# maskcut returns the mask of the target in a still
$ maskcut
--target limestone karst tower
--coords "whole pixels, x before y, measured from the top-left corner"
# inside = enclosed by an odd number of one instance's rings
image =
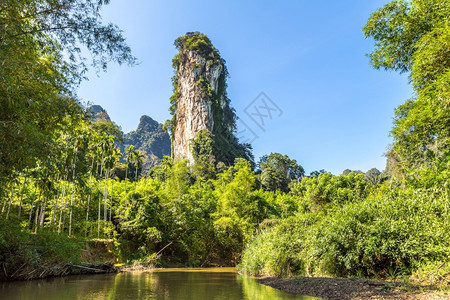
[[[248,158],[249,146],[240,144],[234,134],[236,117],[226,93],[226,79],[228,74],[224,61],[221,57],[219,52],[212,44],[207,36],[198,32],[191,32],[176,39],[175,45],[180,52],[173,58],[173,65],[175,72],[173,79],[174,89],[174,94],[171,98],[171,112],[173,117],[170,123],[172,142],[173,156],[174,160],[187,159],[191,164],[196,160],[196,154],[208,152],[215,162],[221,161],[231,165],[236,157]],[[207,137],[213,141],[207,143],[210,149],[198,148],[193,152],[193,146],[198,139]]]

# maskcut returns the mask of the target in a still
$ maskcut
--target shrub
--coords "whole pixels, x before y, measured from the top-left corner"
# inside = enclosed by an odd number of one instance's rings
[[[277,276],[283,276],[295,274],[298,275],[304,275],[308,272],[309,256],[308,252],[309,248],[308,234],[318,218],[314,214],[308,213],[306,214],[301,214],[285,219],[278,225],[272,228],[267,229],[258,234],[252,242],[247,247],[244,251],[242,256],[242,260],[239,267],[249,274],[263,274]]]

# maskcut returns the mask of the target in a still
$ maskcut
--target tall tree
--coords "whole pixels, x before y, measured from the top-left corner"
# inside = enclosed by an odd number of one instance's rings
[[[133,161],[135,169],[135,185],[134,189],[136,192],[136,186],[138,179],[138,174],[142,168],[143,163],[144,155],[141,154],[139,150],[135,150],[137,151],[133,151],[132,161]]]
[[[259,165],[261,172],[261,182],[264,188],[268,190],[273,191],[279,190],[285,192],[289,191],[289,184],[292,180],[296,179],[300,179],[304,174],[304,170],[302,166],[298,164],[295,159],[290,159],[287,155],[283,155],[279,153],[270,153],[272,154],[263,156],[260,160]]]
[[[372,65],[378,69],[394,70],[402,72],[410,72],[411,81],[415,91],[414,97],[398,107],[395,112],[394,127],[391,133],[395,141],[392,149],[388,154],[388,159],[397,161],[389,165],[396,165],[401,172],[406,168],[412,168],[420,166],[431,166],[440,161],[449,159],[450,151],[450,22],[450,2],[446,0],[395,0],[374,12],[363,29],[366,37],[372,37],[375,41],[375,50],[369,55]]]
[[[83,78],[89,62],[83,57],[82,46],[90,52],[92,59],[91,64],[99,70],[106,68],[109,61],[134,64],[135,60],[120,31],[115,25],[101,23],[100,8],[110,1],[84,0],[2,0],[0,4],[0,61],[2,66],[0,70],[0,181],[27,168],[35,167],[38,160],[45,161],[54,146],[54,136],[59,129],[64,127],[67,115],[73,120],[81,120],[83,116],[81,108],[75,97],[74,88]],[[0,188],[0,194],[5,192]],[[0,186],[4,186],[4,181]]]
[[[126,207],[128,206],[127,197],[127,183],[128,171],[128,167],[133,155],[133,145],[130,145],[125,151],[126,156],[127,154],[126,162],[125,179],[125,192],[124,190],[125,197],[124,195],[125,200],[124,202]]]

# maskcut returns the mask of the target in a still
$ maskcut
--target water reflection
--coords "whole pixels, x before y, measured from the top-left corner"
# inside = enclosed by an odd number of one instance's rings
[[[198,299],[226,300],[230,299],[237,300],[251,300],[255,299],[264,300],[268,299],[272,300],[299,299],[303,300],[318,299],[312,297],[295,295],[278,291],[274,289],[257,283],[254,279],[237,274],[234,268],[219,268],[215,269],[169,269],[151,272],[113,274],[107,275],[73,276],[24,282],[9,282],[0,284],[0,299],[22,300],[33,299],[44,300],[63,299],[97,299],[101,300],[144,299],[175,299],[179,300]]]

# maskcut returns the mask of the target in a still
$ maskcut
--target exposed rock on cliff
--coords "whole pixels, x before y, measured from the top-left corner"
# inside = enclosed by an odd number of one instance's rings
[[[234,134],[236,117],[226,93],[226,79],[228,75],[224,60],[220,57],[220,53],[212,44],[206,35],[196,32],[191,32],[176,39],[175,45],[180,52],[173,58],[173,66],[175,70],[175,75],[173,79],[174,87],[174,94],[171,99],[171,111],[173,117],[169,124],[171,128],[173,156],[175,160],[186,159],[191,163],[199,159],[194,156],[200,151],[193,151],[193,146],[198,135],[202,131],[207,131],[211,133],[214,161],[232,164],[236,157],[251,158],[250,145],[240,145]]]
[[[99,105],[91,105],[87,110],[87,111],[90,115],[93,122],[111,122],[111,120],[107,112]]]

